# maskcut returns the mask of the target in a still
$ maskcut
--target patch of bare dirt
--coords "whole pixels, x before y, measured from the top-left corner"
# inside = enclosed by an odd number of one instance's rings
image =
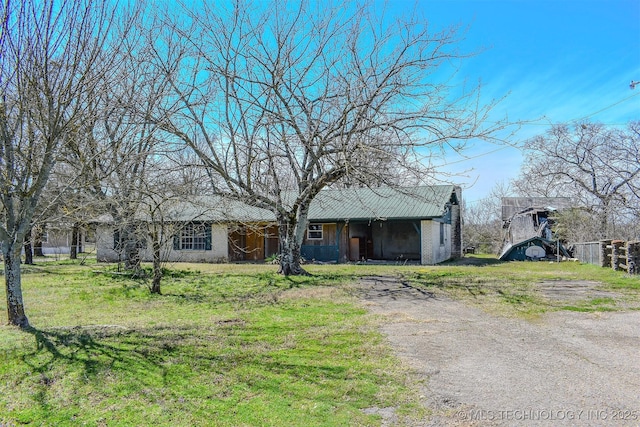
[[[422,403],[433,411],[431,418],[413,421],[412,426],[636,426],[640,423],[640,311],[596,313],[553,312],[535,321],[493,316],[466,304],[414,288],[391,277],[372,277],[361,281],[362,300],[369,310],[385,318],[382,329],[400,359],[412,368],[424,385],[421,391]],[[598,292],[595,283],[567,283],[564,288],[554,281],[552,295],[562,297],[572,289],[587,293]],[[378,412],[387,426],[398,425],[393,408],[384,408]]]
[[[620,297],[618,293],[597,289],[601,286],[600,282],[579,280],[550,280],[541,282],[535,284],[545,297],[556,300],[571,301],[583,300],[591,298],[613,298]]]

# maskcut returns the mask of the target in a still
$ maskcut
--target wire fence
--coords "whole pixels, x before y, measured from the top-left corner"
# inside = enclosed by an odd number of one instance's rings
[[[600,258],[600,242],[588,242],[578,243],[574,244],[574,249],[573,256],[579,260],[583,263],[587,263],[597,265],[601,265]]]
[[[597,242],[587,242],[574,244],[574,257],[582,262],[610,268],[617,270],[625,270],[630,274],[640,274],[640,242],[634,241],[630,242],[619,240],[602,240]]]

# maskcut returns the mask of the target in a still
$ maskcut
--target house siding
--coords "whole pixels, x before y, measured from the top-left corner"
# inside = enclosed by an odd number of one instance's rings
[[[323,225],[322,239],[308,239],[306,234],[300,251],[306,259],[327,262],[342,262],[368,260],[401,261],[418,261],[426,265],[435,264],[462,255],[462,228],[459,205],[461,195],[458,187],[448,186],[412,189],[407,193],[391,189],[366,189],[328,190],[320,193],[312,205],[314,209],[309,215],[310,223]],[[187,209],[175,224],[187,223],[192,216],[212,224],[211,237],[211,250],[179,250],[169,241],[164,249],[165,259],[174,262],[197,262],[260,261],[279,252],[278,230],[273,219],[269,219],[270,212],[240,217],[246,213],[239,201],[233,214],[227,213],[220,218]],[[98,261],[119,261],[121,257],[113,248],[113,224],[101,223],[96,234]],[[140,255],[145,262],[151,260],[152,256],[149,243]]]
[[[113,226],[109,224],[110,225],[98,225],[96,228],[96,252],[97,260],[101,262],[116,262],[119,260],[119,256],[118,252],[114,250],[113,246],[114,240],[113,234],[114,230]]]
[[[228,244],[227,239],[228,229],[226,225],[221,225],[213,224],[211,228],[211,250],[174,250],[172,238],[168,240],[162,250],[165,260],[171,262],[207,262],[211,263],[226,262],[228,259]],[[113,247],[113,227],[110,225],[99,225],[96,230],[96,249],[98,261],[105,262],[117,262],[121,260],[121,256]],[[146,248],[140,252],[142,261],[149,262],[153,259],[150,242]]]
[[[452,225],[444,223],[444,244],[441,245],[440,222],[429,220],[423,220],[421,223],[421,252],[422,250],[421,264],[428,265],[436,264],[450,259],[452,255],[452,244],[451,240],[452,234]]]
[[[47,228],[47,241],[42,243],[42,250],[45,255],[69,254],[72,238],[72,233],[70,229],[57,229]],[[84,233],[82,233],[82,238],[81,247],[84,242]]]
[[[42,251],[44,255],[53,255],[70,254],[73,238],[73,224],[54,223],[52,224],[46,224],[45,229],[46,235],[45,240],[41,242]],[[80,227],[78,229],[79,240],[76,244],[78,253],[84,252],[87,247],[87,243],[93,243],[93,233],[89,234],[90,230]],[[36,243],[34,234],[31,242],[33,246]],[[90,250],[92,250],[93,244],[91,246]],[[92,237],[90,239],[88,235]]]
[[[322,223],[322,239],[308,239],[308,233],[305,233],[305,238],[301,246],[301,253],[304,259],[327,262],[340,262],[340,253],[339,240],[342,237],[338,235],[338,230],[342,231],[342,224],[332,223]],[[313,224],[318,224],[320,223],[310,222]]]

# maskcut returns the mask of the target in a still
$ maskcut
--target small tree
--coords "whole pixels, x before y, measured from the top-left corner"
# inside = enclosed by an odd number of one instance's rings
[[[149,46],[148,35],[131,28],[127,20],[114,27],[114,37],[120,44],[118,51],[113,53],[114,64],[109,75],[104,77],[93,89],[91,100],[85,105],[90,118],[84,121],[69,138],[64,157],[69,173],[75,176],[74,185],[67,190],[67,202],[83,207],[84,212],[76,212],[76,216],[87,217],[87,210],[95,215],[110,214],[117,227],[117,248],[123,260],[126,269],[141,275],[140,252],[142,245],[138,214],[144,197],[147,177],[154,169],[155,165],[164,154],[161,141],[157,138],[156,127],[148,118],[150,112],[164,93],[163,83],[156,80],[145,71],[143,59]],[[137,23],[143,20],[143,8],[137,7],[130,13]],[[84,203],[73,203],[79,199],[83,199]]]
[[[504,235],[503,224],[501,216],[502,198],[511,195],[511,191],[510,187],[507,183],[501,182],[495,185],[487,197],[472,204],[463,204],[464,238],[466,246],[473,246],[479,251],[485,253],[498,253],[502,247]]]
[[[168,212],[176,200],[165,194],[160,192],[155,192],[146,196],[141,212],[147,218],[143,223],[145,228],[146,234],[151,245],[152,267],[152,273],[151,284],[148,288],[152,294],[161,294],[161,283],[164,275],[163,271],[163,267],[167,260],[174,235],[180,231],[177,227],[177,222],[171,221]]]
[[[33,230],[29,230],[26,234],[25,237],[24,244],[25,262],[26,265],[33,265],[34,263],[33,258],[34,254],[33,249],[33,244],[32,240]]]
[[[140,201],[137,215],[142,219],[139,223],[140,234],[150,245],[150,251],[152,262],[152,275],[149,289],[152,294],[161,294],[161,285],[164,274],[163,268],[169,258],[175,237],[180,231],[181,218],[175,218],[182,213],[176,206],[183,204],[188,200],[196,198],[196,194],[190,193],[198,186],[196,181],[191,181],[192,176],[181,174],[183,167],[176,167],[170,159],[166,158],[155,163],[155,168],[146,175],[139,192],[144,195]]]

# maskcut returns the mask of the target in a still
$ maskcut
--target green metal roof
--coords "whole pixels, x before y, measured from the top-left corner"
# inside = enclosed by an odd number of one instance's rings
[[[274,222],[276,219],[274,213],[268,210],[255,207],[244,203],[240,201],[223,198],[219,196],[200,196],[188,201],[179,203],[172,207],[167,217],[174,221],[192,221],[196,220],[219,222],[235,221],[240,222]]]
[[[396,188],[355,188],[335,190],[325,189],[318,194],[311,204],[309,215],[309,220],[314,221],[360,220],[381,219],[426,219],[444,216],[446,204],[453,198],[457,198],[454,194],[455,187],[451,185],[439,185],[394,189]]]
[[[440,217],[445,213],[446,204],[454,197],[455,186],[450,185],[399,188],[368,188],[324,189],[311,202],[308,220],[317,222],[328,221],[386,219],[426,219]],[[191,202],[182,203],[173,216],[175,220],[193,218],[216,221],[273,222],[276,218],[271,211],[251,206],[239,201],[229,200],[218,197],[201,197]]]
[[[370,188],[324,189],[312,200],[308,220],[316,222],[330,222],[348,220],[426,219],[444,216],[446,206],[452,199],[457,200],[454,186],[449,185],[399,188]],[[275,214],[269,210],[254,207],[240,201],[227,199],[217,196],[197,196],[187,200],[174,200],[166,203],[162,210],[163,220],[168,221],[259,222],[276,222]],[[139,215],[140,219],[154,220],[142,208]],[[105,216],[95,222],[112,222]]]

